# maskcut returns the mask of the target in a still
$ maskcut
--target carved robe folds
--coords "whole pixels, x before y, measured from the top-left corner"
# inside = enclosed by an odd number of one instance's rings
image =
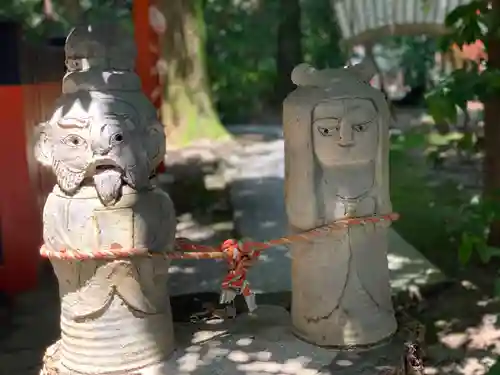
[[[292,231],[299,232],[323,225],[342,218],[391,213],[388,176],[389,110],[382,94],[367,83],[373,74],[369,66],[361,65],[345,69],[317,71],[306,65],[299,65],[291,75],[298,88],[284,101],[285,172],[286,178],[286,208]],[[292,245],[292,322],[297,335],[317,345],[342,347],[374,344],[392,335],[397,327],[392,306],[387,259],[387,224],[367,224],[336,231],[312,243],[300,243]]]
[[[52,259],[53,267],[58,278],[61,298],[61,365],[71,370],[84,373],[127,371],[160,362],[172,351],[174,344],[167,284],[170,260],[160,257],[117,260],[97,260],[71,261]],[[173,231],[164,231],[165,227],[174,220],[172,203],[168,195],[157,189],[139,193],[125,187],[123,197],[112,207],[103,207],[94,189],[90,187],[83,188],[74,196],[68,197],[56,186],[47,200],[44,212],[44,245],[51,249],[105,250],[117,244],[124,248],[145,248],[154,251],[162,251],[173,247]]]

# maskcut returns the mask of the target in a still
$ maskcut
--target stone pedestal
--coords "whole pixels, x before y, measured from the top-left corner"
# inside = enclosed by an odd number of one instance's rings
[[[391,212],[388,176],[389,110],[383,94],[368,84],[374,72],[369,65],[361,64],[353,68],[318,71],[306,65],[299,65],[292,74],[292,79],[298,88],[287,97],[284,103],[285,175],[285,196],[287,213],[292,233],[299,233],[344,218],[387,214]],[[395,332],[397,326],[392,305],[387,258],[387,223],[353,226],[335,231],[313,242],[292,244],[292,322],[296,335],[316,345],[342,348],[370,346],[388,338]]]

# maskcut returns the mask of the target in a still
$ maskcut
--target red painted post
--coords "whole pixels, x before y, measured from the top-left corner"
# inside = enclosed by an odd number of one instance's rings
[[[4,57],[0,63],[0,101],[4,107],[0,123],[4,136],[0,138],[0,165],[4,178],[0,186],[0,292],[12,295],[35,288],[37,284],[41,259],[39,253],[39,248],[42,243],[42,215],[40,203],[52,188],[52,184],[42,184],[47,178],[40,167],[35,163],[33,155],[32,135],[33,127],[39,122],[45,120],[52,111],[55,100],[60,94],[61,87],[59,79],[64,70],[63,49],[29,46],[22,42],[20,26],[13,23],[0,22],[0,36]]]
[[[28,157],[29,139],[25,119],[25,91],[21,63],[21,31],[19,25],[9,22],[1,22],[0,27],[0,38],[2,42],[2,51],[5,58],[0,67],[0,102],[3,108],[0,124],[4,136],[0,138],[0,168],[4,177],[0,185],[0,228],[1,232],[0,247],[0,291],[10,295],[36,287],[38,268],[39,261],[38,247],[41,243],[41,224],[38,208],[36,204],[36,196],[30,176]]]
[[[159,34],[165,31],[165,20],[161,13],[155,5],[155,0],[135,0],[133,6],[132,12],[135,31],[135,38],[138,54],[136,62],[136,73],[141,77],[143,91],[153,103],[158,110],[161,105],[162,94],[160,80],[157,67],[160,55],[159,44]]]

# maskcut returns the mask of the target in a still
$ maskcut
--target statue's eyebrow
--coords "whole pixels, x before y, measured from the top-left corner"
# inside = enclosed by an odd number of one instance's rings
[[[120,124],[127,130],[134,130],[135,127],[132,119],[128,114],[112,113],[108,113],[104,115],[105,122],[106,122],[103,127],[104,127],[109,124],[108,121],[115,121],[119,124]],[[102,127],[101,130],[102,132]]]
[[[90,119],[86,118],[87,119],[75,118],[63,118],[58,121],[57,124],[59,127],[67,129],[72,129],[77,128],[81,129],[86,128],[88,127],[90,123]]]
[[[348,107],[347,112],[356,111],[354,110],[359,110],[362,106],[358,104],[359,105],[351,106],[353,107]]]
[[[346,113],[358,110],[363,107],[365,103],[369,103],[371,105],[370,106],[369,110],[372,111],[377,112],[377,109],[372,100],[368,99],[359,99],[363,101],[363,103],[362,104],[359,100],[352,105],[350,107],[348,102],[346,106],[345,107]]]

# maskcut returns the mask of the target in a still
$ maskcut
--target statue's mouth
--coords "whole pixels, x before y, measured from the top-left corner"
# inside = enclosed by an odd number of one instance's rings
[[[109,158],[99,158],[94,160],[89,171],[91,175],[95,175],[100,174],[111,171],[120,172],[121,175],[123,173],[122,169],[113,159]]]
[[[115,165],[108,164],[105,164],[101,165],[97,165],[95,168],[95,174],[98,174],[113,170],[118,171],[119,169],[120,168]]]

